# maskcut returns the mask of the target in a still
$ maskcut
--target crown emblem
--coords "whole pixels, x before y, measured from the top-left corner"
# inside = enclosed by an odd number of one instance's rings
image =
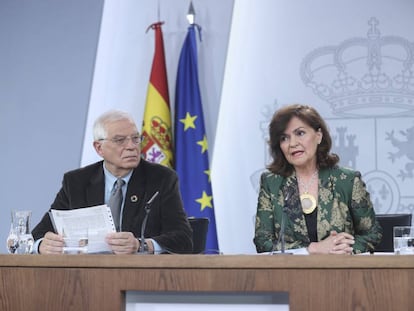
[[[337,115],[354,117],[359,116],[399,116],[414,111],[414,44],[404,38],[396,36],[382,36],[378,28],[379,21],[375,18],[371,18],[368,23],[369,27],[366,38],[351,38],[336,46],[327,46],[319,48],[306,55],[301,64],[301,76],[306,86],[310,87],[320,98],[330,104],[333,112]]]
[[[159,117],[157,116],[156,116],[151,119],[151,135],[163,149],[171,149],[172,140],[171,139],[171,133],[170,126]]]
[[[166,165],[172,166],[171,159],[172,159],[171,152],[172,146],[171,131],[170,126],[159,117],[155,115],[150,121],[149,132],[144,129],[142,135],[142,140],[141,145],[144,158],[151,162],[158,163],[163,163],[167,160]],[[143,128],[145,128],[145,119]]]

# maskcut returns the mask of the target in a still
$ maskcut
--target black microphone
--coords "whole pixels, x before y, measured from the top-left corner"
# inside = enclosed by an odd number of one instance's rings
[[[293,194],[291,190],[288,190],[288,192],[285,197],[284,200],[284,204],[282,210],[281,228],[280,231],[279,238],[277,242],[278,245],[280,242],[281,248],[281,254],[285,254],[285,211],[287,207],[287,203],[290,198],[291,198],[292,194]],[[273,251],[272,254],[275,254]]]
[[[146,214],[145,215],[141,228],[141,236],[139,240],[140,243],[138,251],[140,253],[148,253],[148,250],[146,246],[145,238],[144,234],[148,217],[150,210],[152,204],[155,199],[159,194],[159,191],[156,191],[152,196],[146,203],[144,209]]]

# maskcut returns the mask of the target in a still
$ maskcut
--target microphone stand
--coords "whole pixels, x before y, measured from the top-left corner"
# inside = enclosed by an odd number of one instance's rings
[[[140,244],[139,247],[138,252],[142,254],[148,253],[148,250],[146,246],[145,248],[146,245],[144,233],[146,228],[146,224],[148,219],[149,214],[151,205],[152,203],[158,195],[160,191],[156,191],[149,200],[149,201],[146,202],[144,209],[146,214],[145,215],[141,228],[141,236],[139,240]]]
[[[282,208],[282,212],[281,225],[280,234],[279,238],[277,242],[278,244],[280,241],[281,249],[280,253],[275,253],[273,250],[272,255],[277,254],[287,254],[291,255],[293,253],[286,253],[285,250],[285,211],[287,207],[287,203],[292,194],[291,195],[291,191],[289,191],[286,195],[284,200],[284,204]]]
[[[281,253],[284,254],[285,254],[285,217],[284,206],[282,210],[281,228],[280,232],[281,236]]]

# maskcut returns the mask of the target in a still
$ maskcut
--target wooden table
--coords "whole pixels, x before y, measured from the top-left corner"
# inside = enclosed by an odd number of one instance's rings
[[[125,292],[129,290],[159,292],[180,292],[209,293],[216,292],[233,293],[288,292],[290,310],[414,310],[414,256],[352,256],[314,255],[310,256],[290,255],[146,255],[0,255],[0,310],[125,310]]]

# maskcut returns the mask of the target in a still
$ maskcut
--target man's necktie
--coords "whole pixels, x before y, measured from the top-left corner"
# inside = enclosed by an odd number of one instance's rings
[[[116,228],[116,232],[120,230],[120,216],[122,200],[123,200],[122,187],[125,183],[124,179],[118,178],[114,184],[114,186],[109,199],[108,204],[111,210],[113,217],[114,223]]]

